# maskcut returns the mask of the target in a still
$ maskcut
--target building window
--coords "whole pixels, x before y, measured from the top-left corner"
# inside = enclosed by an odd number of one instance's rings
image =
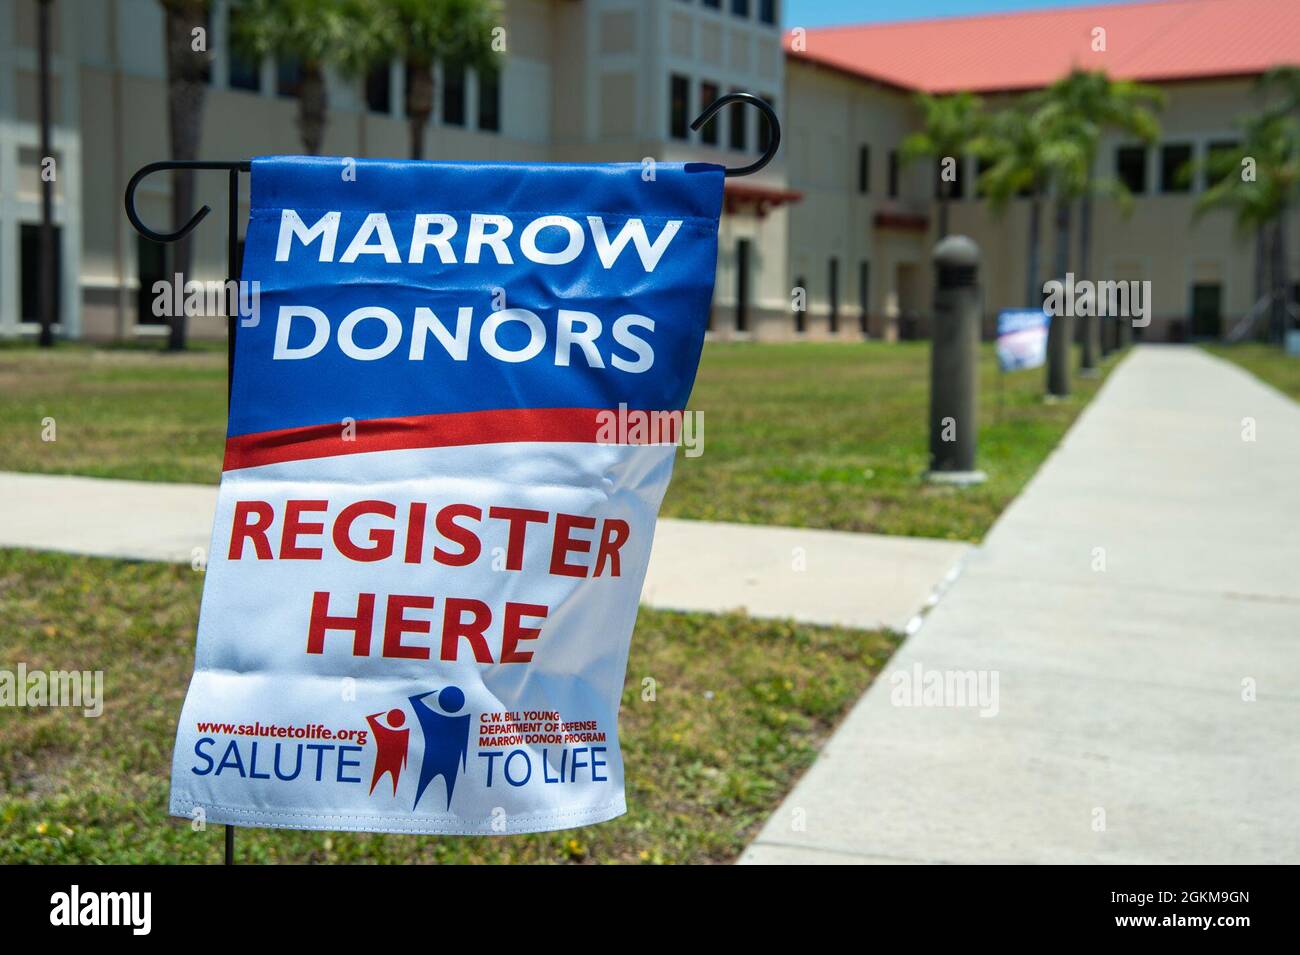
[[[466,121],[466,72],[464,64],[453,61],[443,63],[442,100],[442,120],[444,125],[464,126]]]
[[[898,198],[899,192],[899,184],[900,172],[899,155],[896,149],[889,152],[888,167],[888,196],[891,198]]]
[[[935,199],[941,199],[945,197],[945,186],[947,191],[946,197],[950,199],[964,199],[964,178],[962,174],[963,161],[961,157],[955,157],[954,178],[948,182],[944,181],[943,174],[947,158],[940,157],[935,163]]]
[[[213,73],[212,66],[214,57],[213,52],[205,49],[201,56],[202,64],[199,71],[199,80],[206,85],[212,85]],[[205,38],[212,35],[211,10],[209,9],[202,13],[203,19],[203,30]],[[52,26],[52,30],[58,28]]]
[[[477,123],[478,129],[485,131],[500,132],[501,75],[499,69],[490,67],[478,71],[478,112]]]
[[[702,0],[702,6],[706,8],[716,10],[720,9],[721,0]]]
[[[757,119],[757,151],[762,154],[767,151],[771,143],[771,128],[766,116],[759,115]],[[762,94],[761,98],[775,109],[775,97],[770,94]]]
[[[686,77],[674,74],[670,78],[670,134],[672,138],[685,141],[688,137],[689,124],[688,117],[689,91],[689,81]]]
[[[731,0],[730,7],[733,14],[739,17],[748,18],[750,14],[750,5],[749,0]]]
[[[261,92],[261,72],[259,64],[242,58],[232,51],[228,61],[229,68],[228,81],[229,88],[254,92]]]
[[[728,118],[729,140],[728,144],[731,150],[742,151],[746,149],[747,137],[747,117],[750,111],[744,108],[734,107],[729,110]],[[737,89],[732,92],[739,92]]]
[[[800,303],[802,307],[794,309],[794,328],[796,333],[803,334],[806,330],[807,288],[806,280],[802,275],[795,278],[795,289],[802,293],[800,296]]]
[[[229,22],[227,30],[227,46],[228,86],[232,89],[261,92],[261,65],[258,61],[245,58],[241,54],[233,40],[238,34],[238,20],[241,14],[238,4],[232,6],[229,12]]]
[[[859,146],[858,157],[858,193],[865,195],[870,193],[870,147],[864,144]]]
[[[1184,143],[1164,145],[1161,149],[1161,177],[1160,188],[1162,193],[1184,193],[1190,191],[1191,181],[1189,164],[1192,157],[1192,145]]]
[[[20,307],[22,321],[39,322],[41,318],[41,274],[42,252],[41,236],[42,225],[23,223],[20,227],[20,270],[21,274]],[[61,276],[61,227],[53,226],[53,252],[54,290],[53,315],[56,323],[60,320]]]
[[[1207,162],[1206,183],[1207,187],[1216,185],[1224,179],[1237,173],[1239,166],[1233,163],[1242,147],[1238,141],[1211,141],[1207,146]]]
[[[1146,193],[1147,148],[1142,146],[1124,146],[1116,150],[1116,175],[1120,182],[1134,195],[1140,195]]]
[[[774,25],[776,22],[776,4],[775,0],[760,0],[758,7],[759,11],[759,19],[763,24]]]
[[[870,262],[862,260],[859,266],[858,287],[860,332],[866,337],[869,333],[869,294]]]
[[[709,82],[701,82],[700,87],[699,105],[701,112],[709,105],[719,98],[720,88],[718,84]],[[714,117],[704,124],[700,130],[701,142],[707,145],[715,146],[719,143],[718,122]]]
[[[301,86],[301,70],[299,61],[295,58],[289,57],[283,57],[277,60],[276,81],[276,92],[279,97],[294,98],[298,96]]]
[[[828,276],[829,331],[833,334],[837,333],[839,328],[838,269],[838,261],[835,257],[829,260]]]
[[[386,114],[391,113],[391,68],[389,64],[385,63],[373,67],[367,73],[365,79],[365,96],[368,109],[372,112]]]

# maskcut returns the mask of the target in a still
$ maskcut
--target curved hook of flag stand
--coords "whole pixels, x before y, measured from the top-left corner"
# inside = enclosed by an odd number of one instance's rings
[[[751,175],[766,167],[772,160],[779,149],[781,138],[781,127],[775,111],[767,102],[751,93],[734,92],[714,100],[690,125],[691,130],[697,131],[724,107],[732,103],[749,104],[759,109],[768,124],[770,137],[766,150],[758,160],[742,167],[725,167],[725,176],[729,178]]]
[[[230,282],[237,281],[239,271],[238,258],[238,220],[239,174],[251,171],[251,161],[168,160],[151,163],[138,169],[128,182],[124,197],[126,215],[133,228],[141,235],[157,243],[173,243],[186,238],[212,212],[211,207],[205,204],[180,228],[171,232],[157,232],[143,222],[136,207],[136,193],[141,182],[153,173],[173,170],[226,171],[228,178],[228,202],[227,271]],[[766,167],[776,155],[781,141],[781,128],[777,115],[769,103],[750,93],[734,92],[715,99],[689,126],[696,131],[726,106],[732,104],[750,105],[760,110],[768,124],[769,140],[763,155],[753,163],[740,167],[725,167],[724,173],[727,178],[751,175]],[[228,316],[227,359],[227,396],[229,404],[238,316]],[[226,825],[224,833],[224,864],[234,864],[234,826]]]
[[[198,226],[212,209],[206,204],[190,218],[188,222],[177,231],[166,233],[156,232],[144,224],[136,208],[136,191],[142,180],[155,172],[173,170],[225,170],[232,176],[232,182],[237,182],[237,173],[251,171],[250,161],[224,161],[179,160],[154,162],[139,169],[128,182],[125,194],[126,215],[132,226],[142,235],[158,243],[176,242],[184,238]]]

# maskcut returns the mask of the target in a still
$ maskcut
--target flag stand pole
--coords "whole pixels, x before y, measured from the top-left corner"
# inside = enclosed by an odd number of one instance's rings
[[[159,233],[144,224],[136,208],[136,191],[141,181],[152,173],[170,170],[224,170],[228,173],[227,274],[231,283],[237,283],[240,272],[238,235],[239,173],[251,171],[251,161],[168,160],[147,164],[134,173],[125,190],[125,212],[132,226],[140,234],[157,243],[166,244],[182,240],[200,224],[212,210],[208,205],[202,206],[185,225],[173,232]],[[768,124],[769,136],[766,148],[757,161],[741,167],[724,167],[724,175],[728,178],[746,176],[758,172],[770,163],[778,151],[781,139],[781,127],[776,113],[767,102],[750,93],[733,92],[716,99],[689,125],[692,130],[697,130],[720,110],[731,103],[750,105],[760,110]],[[236,308],[227,318],[227,409],[231,400],[238,317]],[[224,826],[224,865],[234,865],[234,825]],[[230,284],[227,288],[238,289],[237,284]]]
[[[227,213],[227,265],[228,289],[236,289],[240,270],[238,259],[239,245],[239,173],[250,171],[252,165],[247,161],[217,162],[205,161],[168,161],[149,164],[138,170],[129,181],[125,196],[125,208],[128,219],[137,232],[155,242],[164,244],[178,241],[188,235],[212,211],[206,204],[179,230],[169,233],[159,233],[146,226],[140,218],[135,205],[135,193],[140,182],[152,172],[181,169],[206,170],[226,170],[228,177]],[[227,410],[229,408],[233,378],[233,369],[238,320],[237,309],[227,316]],[[234,825],[225,825],[224,830],[224,865],[234,865]],[[236,291],[232,301],[239,301]]]

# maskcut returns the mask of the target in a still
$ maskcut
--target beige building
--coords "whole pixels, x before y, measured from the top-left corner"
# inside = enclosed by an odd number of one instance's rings
[[[1203,182],[1182,191],[1168,177],[1169,164],[1233,139],[1235,119],[1256,108],[1252,80],[1266,65],[1300,60],[1299,33],[1261,15],[1293,6],[1285,0],[1193,0],[1092,10],[1129,59],[1081,59],[1090,35],[1074,12],[789,33],[782,39],[777,0],[509,0],[505,6],[507,54],[496,78],[440,65],[425,156],[451,160],[591,161],[698,160],[743,166],[761,154],[766,139],[757,110],[730,108],[697,133],[687,125],[715,95],[745,89],[772,101],[783,121],[783,145],[777,160],[757,176],[728,180],[712,324],[714,336],[764,339],[894,337],[924,334],[932,287],[933,169],[897,163],[897,146],[918,121],[912,98],[916,89],[976,88],[997,105],[1080,64],[1158,82],[1169,94],[1161,143],[1142,151],[1110,138],[1098,158],[1098,175],[1122,171],[1139,190],[1131,217],[1108,202],[1097,206],[1093,252],[1095,277],[1151,280],[1156,318],[1149,336],[1220,335],[1254,303],[1253,244],[1220,212],[1193,223],[1191,211]],[[54,103],[60,332],[69,338],[124,339],[162,335],[164,326],[138,291],[168,274],[166,250],[136,235],[121,210],[125,183],[137,167],[168,156],[161,9],[156,0],[54,0]],[[36,0],[0,0],[0,338],[33,334],[37,317],[41,163],[37,119]],[[243,63],[229,47],[231,0],[215,0],[206,31],[212,61],[200,154],[216,160],[299,151],[292,63]],[[401,67],[393,64],[360,81],[330,76],[326,154],[401,157],[408,153]],[[1023,306],[1027,203],[1017,201],[998,219],[974,193],[975,163],[962,159],[963,196],[953,203],[951,228],[974,236],[984,251],[985,310]],[[1206,24],[1164,41],[1160,76],[1145,76],[1142,59],[1124,39],[1156,7],[1200,8],[1234,6],[1233,63],[1198,50]],[[196,232],[195,278],[224,278],[224,175],[199,174],[200,199],[218,210]],[[142,186],[140,208],[154,228],[168,228],[170,177],[156,175]],[[1023,55],[1026,23],[1040,32],[1029,67],[997,45],[1014,41]],[[982,54],[948,58],[933,51],[954,35]],[[1044,210],[1043,279],[1052,265],[1052,222]],[[222,335],[224,321],[195,318],[193,335]],[[1043,51],[1044,37],[1058,36],[1060,49]]]

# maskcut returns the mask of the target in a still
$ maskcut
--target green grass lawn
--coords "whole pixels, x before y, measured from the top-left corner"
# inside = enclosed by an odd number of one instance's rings
[[[1243,343],[1232,345],[1203,345],[1206,350],[1217,356],[1233,362],[1294,399],[1300,402],[1300,357],[1287,355],[1280,347],[1257,343]]]
[[[0,469],[160,481],[214,483],[219,479],[225,434],[225,353],[209,349],[180,355],[136,349],[96,349],[62,344],[48,353],[28,347],[0,349]],[[46,440],[46,419],[53,419],[55,441]]]
[[[708,346],[689,407],[704,411],[704,454],[692,460],[680,456],[662,511],[669,516],[780,524],[977,541],[1029,479],[1100,385],[1101,379],[1077,379],[1070,399],[1050,405],[1043,402],[1043,372],[1037,369],[1003,376],[1003,407],[999,421],[999,374],[992,345],[981,346],[978,466],[990,475],[985,485],[963,489],[927,485],[920,479],[928,464],[929,346],[928,342],[875,343],[721,344]]]
[[[998,418],[998,376],[992,346],[982,346],[979,466],[990,474],[987,484],[967,489],[932,487],[920,481],[928,462],[929,345],[923,342],[891,343],[708,344],[689,408],[704,411],[704,454],[693,459],[680,455],[662,511],[667,516],[778,524],[958,539],[979,539],[1049,453],[1100,383],[1077,378],[1075,394],[1068,401],[1045,405],[1041,369],[1004,376],[1004,410]],[[0,349],[0,469],[208,483],[218,480],[224,433],[224,354],[212,351],[178,356],[140,350],[100,349],[64,345],[47,354],[29,347]],[[42,440],[42,421],[54,419],[57,441]]]
[[[813,757],[826,736],[891,655],[898,641],[893,634],[755,620],[744,616],[673,613],[640,609],[620,712],[630,813],[612,822],[564,832],[524,836],[459,838],[242,829],[237,840],[240,862],[726,862],[734,859]],[[177,718],[192,667],[194,633],[202,576],[185,567],[0,550],[0,668],[104,670],[105,708],[100,718],[85,718],[79,710],[0,708],[0,863],[147,863],[220,861],[222,827],[193,832],[188,821],[166,816],[170,757]],[[655,701],[643,701],[643,679],[656,681]]]

